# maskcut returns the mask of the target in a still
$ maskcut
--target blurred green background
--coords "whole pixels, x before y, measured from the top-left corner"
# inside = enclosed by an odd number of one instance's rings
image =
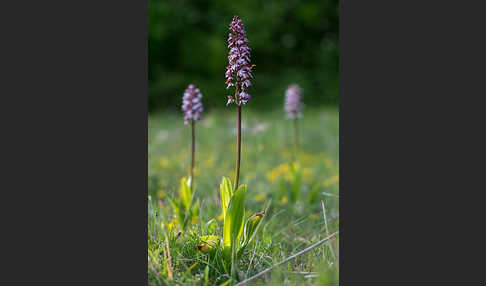
[[[239,1],[215,0],[149,0],[148,58],[149,64],[149,111],[162,110],[180,110],[183,92],[189,83],[194,83],[203,93],[203,103],[206,110],[225,107],[227,95],[233,94],[234,90],[226,90],[224,74],[227,62],[227,47],[228,27],[234,14],[240,16],[244,23],[251,50],[251,62],[256,65],[253,71],[254,79],[249,90],[252,97],[248,105],[255,109],[282,109],[284,91],[288,85],[295,82],[304,89],[303,98],[306,106],[331,105],[338,105],[338,0],[261,0]]]

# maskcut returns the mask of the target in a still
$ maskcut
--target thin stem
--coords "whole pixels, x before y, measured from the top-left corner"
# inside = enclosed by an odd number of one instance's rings
[[[237,126],[237,152],[236,171],[236,175],[235,181],[234,190],[236,190],[238,186],[240,169],[241,146],[241,105],[238,105],[238,109]]]
[[[191,154],[191,158],[190,177],[190,186],[191,192],[193,189],[193,184],[194,180],[193,175],[193,171],[195,163],[195,122],[192,118],[191,120],[191,129],[192,137]]]
[[[295,154],[295,159],[296,161],[298,157],[299,147],[299,137],[298,122],[298,118],[294,118],[293,120],[294,130],[294,136]]]

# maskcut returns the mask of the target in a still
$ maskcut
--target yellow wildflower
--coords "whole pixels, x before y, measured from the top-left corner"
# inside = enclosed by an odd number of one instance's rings
[[[275,168],[270,171],[267,175],[268,180],[269,180],[273,182],[275,181],[283,175],[285,175],[285,179],[289,179],[290,173],[289,175],[290,167],[289,165],[284,163]]]
[[[335,175],[329,178],[325,179],[323,183],[325,187],[327,187],[331,185],[339,182],[339,175]]]
[[[300,155],[300,162],[301,160],[302,164],[307,165],[314,164],[318,160],[316,155],[312,154],[304,153],[306,152],[301,152]]]
[[[177,219],[173,219],[168,225],[168,229],[171,230],[175,227],[178,222],[178,221]]]
[[[160,157],[158,161],[160,167],[164,168],[168,168],[170,165],[170,161],[166,158],[164,157]]]
[[[220,221],[223,221],[224,217],[223,213],[221,213],[218,217],[217,219]]]
[[[305,181],[307,181],[311,179],[313,175],[313,172],[311,168],[303,168],[302,171],[302,176]]]
[[[211,157],[209,158],[203,162],[203,164],[205,167],[206,168],[213,168],[215,166],[215,162],[214,158]]]
[[[328,169],[332,169],[333,167],[333,161],[329,158],[325,156],[323,156],[323,160],[324,166]]]
[[[276,181],[279,175],[278,170],[276,169],[274,169],[270,171],[267,175],[268,180],[273,182]]]
[[[263,201],[266,197],[265,193],[261,193],[257,194],[254,198],[257,202],[259,202]]]

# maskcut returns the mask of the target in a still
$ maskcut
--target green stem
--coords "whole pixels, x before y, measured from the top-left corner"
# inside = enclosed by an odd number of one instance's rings
[[[298,123],[297,118],[295,118],[293,119],[294,131],[294,136],[295,154],[295,158],[297,161],[299,149],[299,136]]]
[[[236,175],[234,188],[235,192],[238,186],[240,169],[241,146],[241,105],[238,105],[238,109],[237,126],[237,152],[236,171]]]
[[[192,118],[191,120],[191,129],[192,137],[191,154],[191,158],[190,177],[190,187],[191,191],[193,190],[193,186],[194,180],[193,175],[193,171],[195,163],[195,122]]]

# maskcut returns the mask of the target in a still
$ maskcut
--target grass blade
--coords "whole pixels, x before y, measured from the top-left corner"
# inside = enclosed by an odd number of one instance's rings
[[[336,232],[332,234],[321,240],[317,242],[311,246],[287,258],[276,264],[257,274],[236,284],[235,286],[239,286],[244,285],[262,276],[277,267],[301,255],[311,250],[325,242],[335,237],[339,232]]]

